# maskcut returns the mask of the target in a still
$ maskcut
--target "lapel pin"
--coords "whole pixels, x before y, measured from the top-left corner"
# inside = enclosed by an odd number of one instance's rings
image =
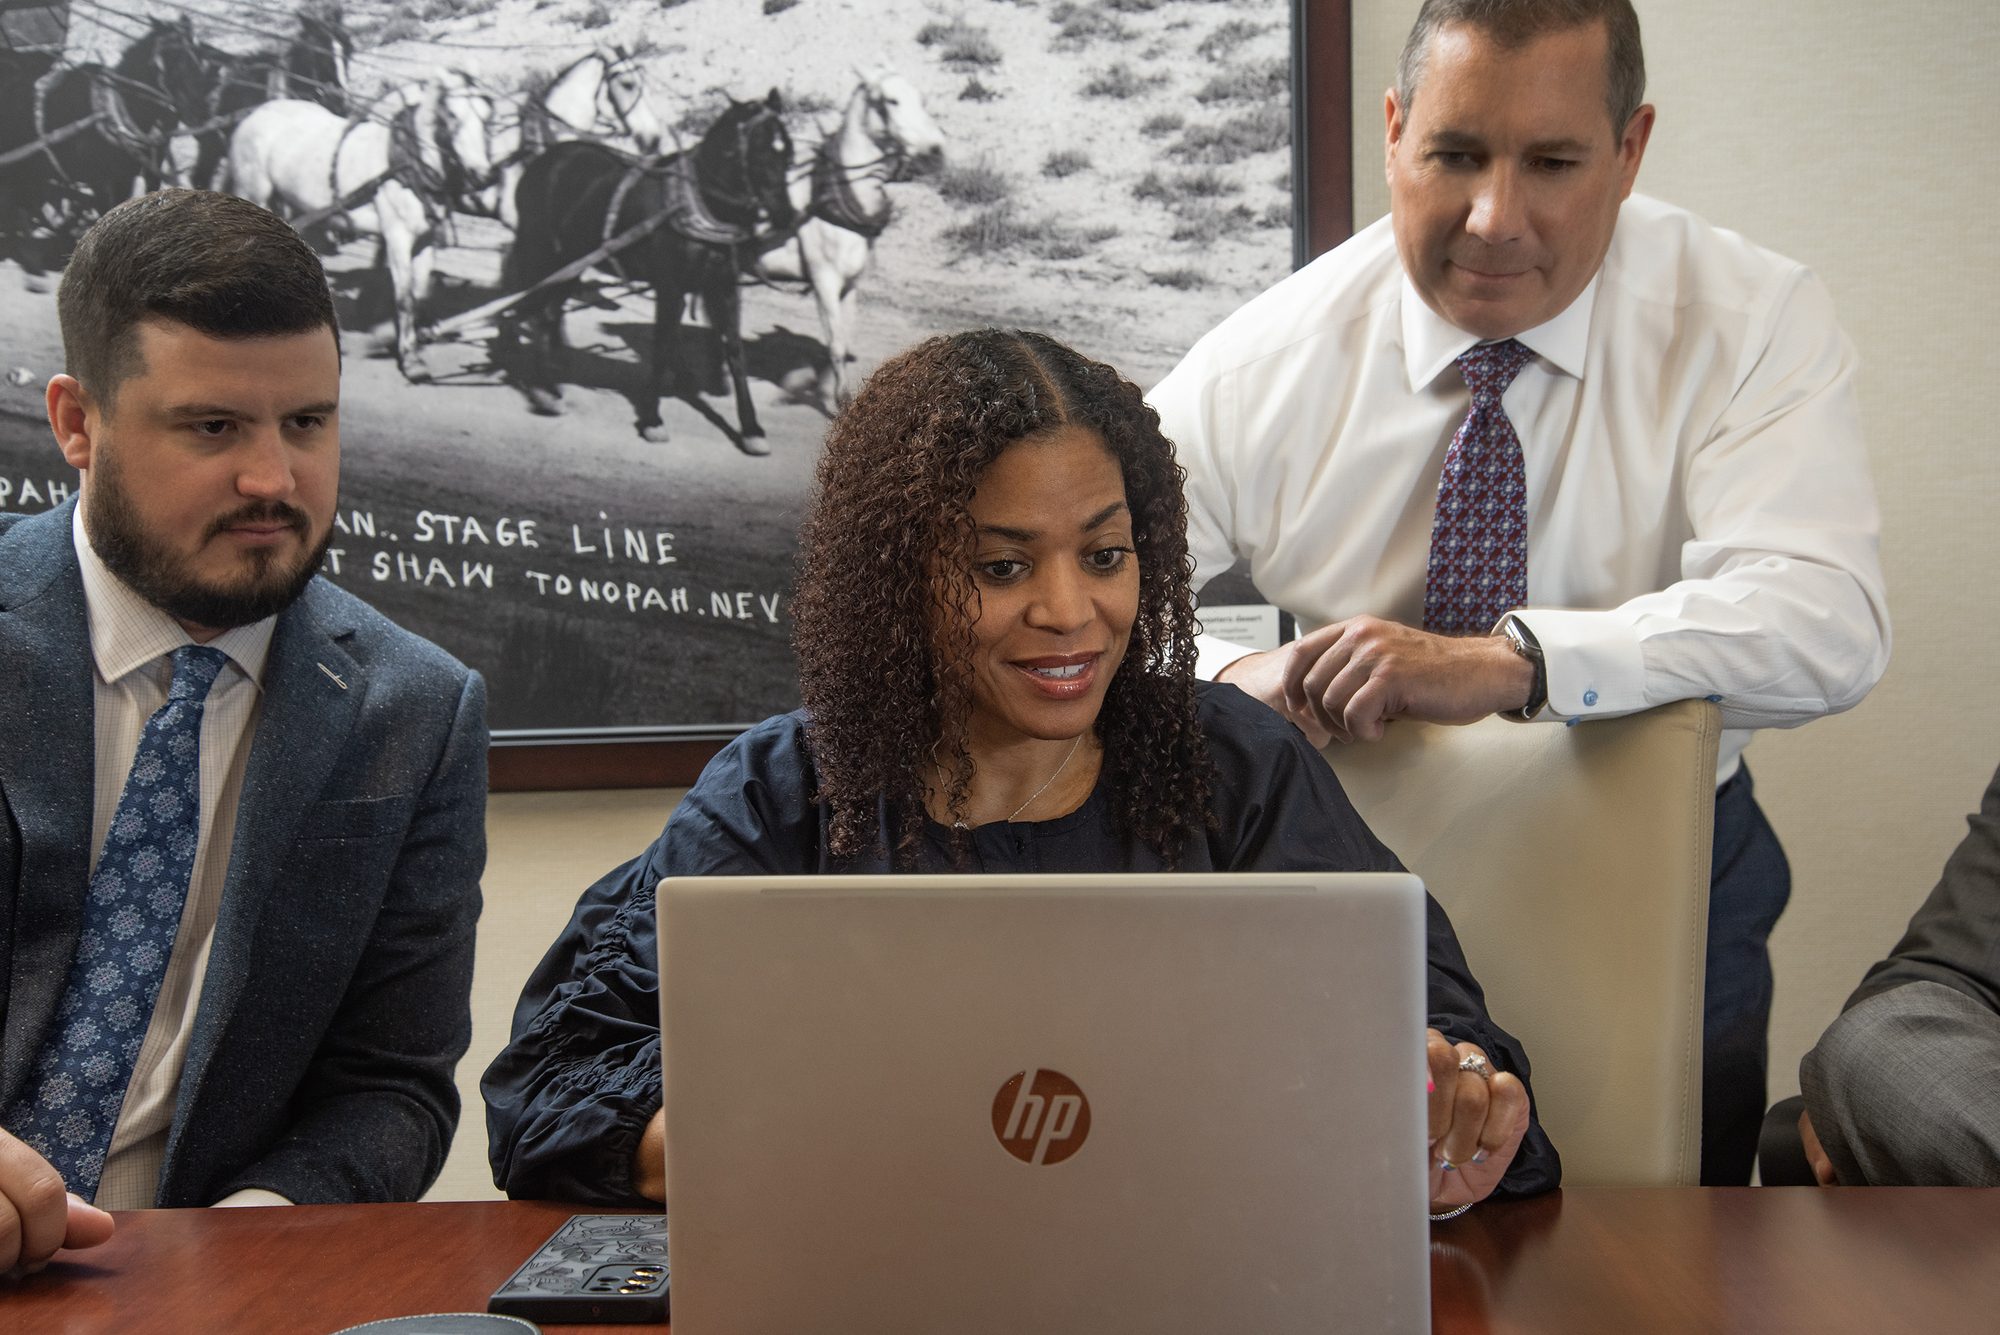
[[[348,689],[346,682],[323,663],[317,663],[318,668],[343,691]]]

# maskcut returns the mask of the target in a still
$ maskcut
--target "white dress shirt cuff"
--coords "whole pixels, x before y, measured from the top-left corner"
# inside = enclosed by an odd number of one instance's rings
[[[216,1202],[214,1208],[252,1207],[263,1206],[289,1206],[295,1203],[275,1192],[261,1188],[243,1188]]]
[[[1512,613],[1531,631],[1543,650],[1548,692],[1547,708],[1537,717],[1563,719],[1618,716],[1646,709],[1644,659],[1637,631],[1611,613],[1591,610],[1523,609]]]
[[[1196,636],[1197,657],[1196,672],[1197,679],[1213,681],[1219,679],[1219,673],[1230,664],[1257,651],[1256,649],[1214,636],[1205,634]]]

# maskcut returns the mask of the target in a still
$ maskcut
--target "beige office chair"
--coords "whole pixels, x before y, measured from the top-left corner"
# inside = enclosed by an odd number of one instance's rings
[[[1398,721],[1381,743],[1329,747],[1326,755],[1360,813],[1447,909],[1496,1020],[1522,1040],[1530,1058],[1539,1115],[1562,1156],[1565,1182],[1572,1185],[1692,1185],[1699,1179],[1703,978],[1719,714],[1709,702],[1685,701],[1633,716],[1569,726],[1489,720],[1464,728]]]

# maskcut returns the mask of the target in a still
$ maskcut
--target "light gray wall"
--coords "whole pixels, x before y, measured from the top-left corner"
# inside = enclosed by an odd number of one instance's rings
[[[1959,837],[2000,755],[2000,705],[1993,665],[2000,656],[1999,542],[2000,442],[1986,398],[2000,388],[2000,357],[1989,331],[2000,300],[2000,177],[1990,139],[2000,100],[1990,66],[2000,54],[2000,10],[1982,0],[1892,6],[1860,1],[1637,0],[1658,121],[1638,186],[1809,264],[1827,281],[1864,364],[1859,388],[1882,513],[1896,652],[1883,684],[1853,713],[1758,739],[1748,753],[1763,801],[1793,860],[1794,899],[1772,943],[1778,978],[1772,1054],[1772,1097],[1797,1092],[1796,1065],[1869,964],[1889,949]],[[1354,22],[1357,223],[1385,213],[1381,100],[1417,0],[1358,0]]]

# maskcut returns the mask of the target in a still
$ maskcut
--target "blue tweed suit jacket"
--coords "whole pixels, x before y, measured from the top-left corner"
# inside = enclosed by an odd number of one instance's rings
[[[460,1112],[451,1073],[470,1039],[469,994],[483,857],[487,734],[480,676],[321,578],[277,620],[265,673],[263,706],[247,764],[219,916],[178,1093],[157,1197],[160,1207],[206,1206],[240,1188],[265,1187],[301,1204],[415,1199],[438,1175]],[[73,501],[40,516],[0,515],[0,1109],[14,1103],[46,1038],[81,930],[90,854],[94,756],[92,663],[84,594],[71,537]]]

